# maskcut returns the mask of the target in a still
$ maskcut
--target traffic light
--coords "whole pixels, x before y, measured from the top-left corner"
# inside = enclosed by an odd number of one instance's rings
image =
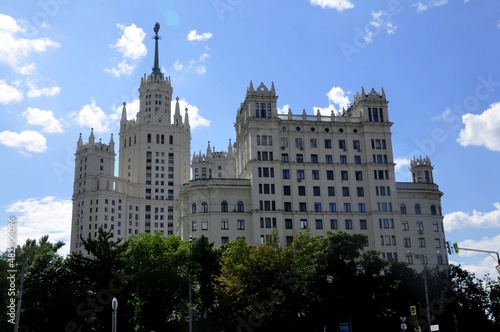
[[[410,314],[413,316],[417,315],[416,314],[416,306],[410,306]]]
[[[453,247],[456,254],[459,254],[460,248],[459,250],[458,243],[459,242],[453,242]]]
[[[452,249],[451,251],[451,246],[449,241],[446,242],[446,247],[448,254],[451,254],[449,255],[453,254]]]

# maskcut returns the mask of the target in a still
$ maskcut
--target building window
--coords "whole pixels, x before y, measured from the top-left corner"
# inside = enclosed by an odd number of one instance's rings
[[[318,196],[322,195],[320,193],[320,186],[314,186],[313,189],[313,194],[314,196]]]
[[[221,220],[221,230],[228,230],[229,228],[229,221],[227,220]]]
[[[346,149],[346,141],[343,139],[339,139],[339,149],[344,150]]]
[[[302,180],[305,179],[305,174],[304,170],[297,170],[297,178],[298,180]]]
[[[202,211],[200,212],[207,213],[208,213],[208,206],[207,202],[202,202]]]
[[[301,149],[299,148],[303,148],[303,143],[302,138],[295,138],[295,147]]]
[[[334,163],[333,162],[333,159],[332,155],[325,155],[325,163],[330,164]]]
[[[242,201],[238,201],[237,204],[237,212],[244,212],[244,203]]]
[[[316,229],[323,229],[323,220],[319,219],[316,219],[315,222]]]
[[[229,238],[230,237],[225,236],[221,237],[221,245],[229,244]]]
[[[289,162],[289,158],[288,154],[282,154],[281,156],[281,160],[282,162],[287,163]]]
[[[314,211],[317,212],[321,212],[322,210],[321,206],[321,202],[314,202]]]
[[[307,207],[306,202],[299,202],[299,211],[302,212],[307,212]]]
[[[292,210],[292,206],[291,202],[284,202],[284,211],[287,212],[291,212]]]
[[[419,203],[415,204],[415,214],[416,214],[420,215],[421,213],[421,208],[419,204],[417,204]]]
[[[347,164],[347,156],[345,155],[340,155],[340,163],[343,164]]]
[[[196,213],[197,211],[196,212],[197,208],[197,204],[195,203],[193,203],[192,206],[192,213]]]
[[[435,205],[431,205],[430,207],[431,213],[431,215],[435,215],[437,214],[436,210],[436,206]]]
[[[330,186],[327,188],[328,192],[328,196],[335,196],[335,190],[333,186]]]
[[[316,154],[312,154],[311,157],[311,163],[313,163],[317,164],[318,162],[318,155]]]
[[[240,230],[244,230],[245,228],[245,220],[239,219],[237,221],[237,229]]]
[[[405,248],[410,248],[411,246],[411,238],[409,237],[404,237],[403,239],[403,243]]]
[[[409,231],[409,223],[407,221],[403,221],[402,224],[402,230],[405,231]]]
[[[202,230],[208,230],[208,221],[206,220],[202,220],[201,224],[202,228]]]
[[[327,180],[334,180],[334,172],[331,170],[327,170],[326,173]]]
[[[425,238],[418,238],[419,247],[422,248],[426,247],[425,240]]]
[[[365,230],[367,229],[367,220],[362,219],[359,221],[360,225],[360,229]]]
[[[342,195],[345,197],[349,196],[349,187],[342,187]]]
[[[291,187],[287,185],[283,186],[283,195],[286,196],[290,196],[291,194]]]
[[[293,223],[292,219],[285,219],[285,229],[293,229]]]
[[[298,186],[298,195],[300,196],[304,196],[306,195],[305,186]]]
[[[197,231],[197,221],[192,221],[192,231]]]
[[[417,229],[419,232],[423,232],[424,230],[424,226],[422,221],[418,221],[416,222],[417,228]]]
[[[358,212],[360,213],[364,213],[366,212],[366,208],[365,203],[358,203]]]
[[[330,219],[330,228],[333,229],[338,229],[338,223],[337,219]]]
[[[354,158],[354,163],[357,164],[361,164],[361,156],[357,155],[355,155]]]
[[[330,149],[331,149],[332,145],[331,143],[331,139],[325,139],[324,142],[325,148]]]
[[[344,207],[343,211],[346,212],[351,212],[351,204],[349,203],[343,203],[343,207]]]
[[[347,181],[348,179],[348,172],[346,171],[341,171],[341,180],[343,181]]]
[[[407,212],[406,205],[403,203],[401,203],[400,206],[400,213],[403,214],[407,214]]]
[[[315,180],[319,180],[320,178],[319,174],[319,170],[312,170],[312,179]]]
[[[439,226],[437,222],[433,222],[432,227],[433,227],[433,231],[436,232],[440,231],[439,230]]]
[[[335,212],[337,211],[336,204],[335,202],[330,202],[329,205],[329,212]]]
[[[290,179],[290,173],[289,169],[283,169],[282,171],[282,175],[283,179]]]
[[[362,187],[358,187],[356,188],[357,192],[357,196],[360,197],[364,197],[364,188]]]
[[[302,229],[306,229],[308,226],[307,219],[300,219],[300,228]]]
[[[222,201],[221,204],[221,212],[228,212],[228,203],[226,201]]]
[[[352,221],[351,219],[346,219],[345,222],[345,229],[351,229],[353,228]]]
[[[303,160],[303,154],[296,154],[296,161],[297,163],[301,163],[305,162]]]

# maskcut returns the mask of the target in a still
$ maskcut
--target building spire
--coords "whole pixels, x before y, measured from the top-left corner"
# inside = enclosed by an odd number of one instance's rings
[[[160,27],[160,25],[157,21],[154,27],[154,32],[155,34],[153,38],[155,39],[155,49],[154,62],[154,66],[152,69],[152,74],[155,78],[157,77],[161,77],[159,78],[163,79],[163,74],[159,66],[159,59],[158,44],[158,40],[162,38],[158,35],[158,34]]]

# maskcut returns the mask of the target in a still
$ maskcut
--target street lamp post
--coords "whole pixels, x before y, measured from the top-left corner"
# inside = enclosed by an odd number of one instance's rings
[[[190,255],[189,260],[190,264],[189,265],[189,272],[188,270],[189,278],[189,332],[192,332],[192,282],[191,269],[192,263],[191,265],[192,260],[191,253],[192,235],[190,235],[189,244],[189,251]]]
[[[432,326],[431,318],[432,320],[429,299],[428,282],[427,275],[428,271],[427,264],[428,266],[428,261],[435,256],[441,252],[437,251],[436,253],[432,255],[429,259],[424,260],[422,256],[420,257],[422,265],[424,266],[423,273],[425,298],[426,304],[426,314],[428,331],[431,331],[431,324]],[[410,252],[408,252],[409,254],[418,256]]]
[[[114,297],[113,296],[112,303],[112,332],[116,332],[117,330],[117,324],[116,322],[117,318],[117,314],[118,302],[116,298]]]

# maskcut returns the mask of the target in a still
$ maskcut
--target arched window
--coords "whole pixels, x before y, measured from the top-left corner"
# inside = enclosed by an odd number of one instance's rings
[[[415,214],[421,214],[421,208],[419,204],[415,204]]]
[[[160,142],[160,135],[158,134],[156,134],[156,143],[159,144]]]
[[[435,205],[431,205],[430,209],[431,211],[431,215],[436,215],[437,213],[436,207]]]
[[[208,206],[207,202],[202,202],[202,211],[200,212],[207,213],[208,211]]]
[[[221,212],[228,212],[228,203],[226,201],[222,201],[221,204]]]
[[[148,134],[147,137],[147,143],[151,143],[151,134]]]
[[[197,204],[195,203],[193,203],[192,206],[192,213],[196,213],[197,211],[196,212],[197,208]]]
[[[164,136],[162,133],[161,138],[161,144],[164,144]]]
[[[407,214],[407,212],[406,205],[403,203],[401,203],[400,206],[400,210],[401,214]]]
[[[238,201],[237,206],[237,212],[244,212],[244,203],[242,201]]]
[[[173,144],[173,135],[170,135],[169,138],[169,144]]]

